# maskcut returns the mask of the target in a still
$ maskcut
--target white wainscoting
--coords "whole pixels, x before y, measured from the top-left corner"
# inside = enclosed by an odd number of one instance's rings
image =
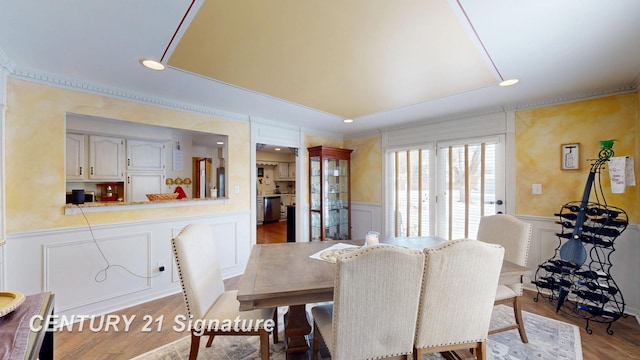
[[[351,220],[352,222],[352,239],[363,239],[366,232],[371,231],[375,231],[383,234],[381,221],[382,217],[382,208],[380,204],[365,203],[357,202],[352,202]]]
[[[640,273],[640,230],[637,225],[631,225],[616,239],[614,244],[615,250],[611,256],[612,267],[611,274],[623,294],[626,305],[625,312],[635,316],[640,319],[640,282],[637,281]],[[555,223],[557,218],[548,217],[518,216],[518,218],[533,225],[533,233],[528,260],[528,265],[532,270],[531,280],[533,279],[538,265],[553,257],[559,244],[556,233],[561,231],[560,225]],[[528,281],[526,287],[535,291],[536,287]]]
[[[244,272],[252,244],[250,232],[250,213],[216,213],[205,216],[91,226],[91,230],[87,227],[70,228],[9,234],[4,249],[4,279],[7,289],[18,290],[28,295],[45,291],[52,291],[56,297],[56,313],[70,315],[90,315],[106,313],[181,291],[170,240],[190,223],[204,223],[212,226],[218,251],[218,257],[224,278],[240,275]],[[165,267],[164,273],[158,270],[158,263],[163,263]],[[100,250],[111,266],[105,271],[107,264]]]

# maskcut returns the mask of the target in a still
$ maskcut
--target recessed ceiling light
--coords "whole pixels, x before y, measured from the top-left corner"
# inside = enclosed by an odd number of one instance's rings
[[[343,122],[346,123],[353,123],[354,120],[352,119],[344,119]]]
[[[143,59],[140,61],[142,65],[150,69],[155,70],[163,70],[165,69],[165,65],[155,60],[149,59]]]
[[[275,148],[274,150],[276,151],[280,151],[282,149],[280,148]]]
[[[499,83],[499,86],[504,87],[510,86],[515,84],[519,82],[519,79],[514,78],[512,79],[503,80],[503,81]]]
[[[221,145],[225,144],[224,143],[223,141],[217,141],[216,144]]]

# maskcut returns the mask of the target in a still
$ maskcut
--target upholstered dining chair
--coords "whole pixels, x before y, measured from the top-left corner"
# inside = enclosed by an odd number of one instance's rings
[[[379,359],[387,357],[411,357],[424,262],[424,256],[420,250],[384,245],[378,245],[363,248],[352,253],[338,258],[336,266],[336,279],[334,285],[334,303],[318,305],[312,308],[314,323],[313,347],[314,359],[318,359],[322,338],[333,360]]]
[[[422,359],[423,354],[459,350],[471,350],[478,360],[486,360],[486,344],[493,306],[504,255],[502,246],[469,239],[452,240],[442,244],[424,249],[425,265],[414,344],[414,359]]]
[[[237,299],[237,291],[225,291],[220,267],[217,261],[217,254],[212,231],[210,225],[202,224],[189,224],[171,241],[178,270],[189,319],[195,324],[204,322],[205,328],[191,328],[191,343],[189,359],[196,360],[201,336],[209,336],[207,347],[211,346],[215,335],[258,335],[260,339],[260,347],[261,359],[265,360],[269,359],[269,333],[265,327],[269,319],[277,319],[275,309],[261,309],[250,311],[239,311],[239,303]],[[223,326],[208,326],[217,324],[221,324],[225,321],[229,321],[240,326],[227,327]],[[277,342],[277,325],[273,330],[274,342]]]
[[[510,215],[502,214],[484,216],[480,220],[477,236],[477,240],[502,245],[505,249],[505,254],[504,259],[511,262],[522,266],[526,266],[532,233],[532,225],[516,218]],[[514,329],[518,329],[521,340],[524,344],[528,342],[523,320],[522,321],[521,298],[523,294],[523,284],[517,284],[515,285],[499,285],[496,294],[496,305],[501,304],[508,304],[512,306],[514,311],[515,323],[504,327],[494,329],[490,329],[489,334],[492,334]]]

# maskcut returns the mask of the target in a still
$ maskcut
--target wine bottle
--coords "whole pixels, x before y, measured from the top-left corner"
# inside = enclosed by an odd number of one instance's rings
[[[580,270],[574,272],[575,275],[582,276],[586,278],[592,279],[603,278],[607,278],[608,276],[605,272],[601,271],[584,270]]]
[[[573,233],[556,233],[555,235],[561,238],[564,238],[569,239],[573,237],[572,234]]]
[[[575,268],[576,268],[576,265],[568,261],[562,260],[560,259],[550,260],[549,262],[556,266],[560,267]]]
[[[563,273],[563,269],[560,267],[550,264],[541,264],[543,265],[539,265],[539,267],[544,269],[550,272],[555,273]]]
[[[616,319],[622,316],[622,314],[617,312],[586,304],[579,304],[578,303],[577,308],[581,310],[586,311],[592,314],[592,315],[605,317],[612,318]]]
[[[557,286],[554,284],[548,283],[547,281],[543,281],[541,278],[540,280],[534,281],[532,281],[532,283],[541,288],[551,289],[552,290],[557,289]]]
[[[628,221],[621,219],[614,219],[606,217],[601,217],[603,218],[598,218],[590,219],[594,222],[606,225],[620,227],[626,226],[628,225]]]
[[[580,207],[576,205],[568,205],[570,206],[565,205],[564,208],[568,209],[570,211],[575,213],[579,211],[580,209]]]
[[[570,220],[576,220],[577,218],[577,214],[573,213],[556,213],[553,215],[557,216]]]
[[[614,287],[611,287],[606,284],[604,284],[596,282],[588,281],[589,282],[581,281],[576,282],[580,285],[584,286],[593,291],[596,290],[602,290],[612,295],[615,295],[618,291],[618,289]]]
[[[608,209],[608,208],[591,207],[587,209],[587,213],[590,215],[605,215],[612,218],[616,218],[620,213],[617,211]]]
[[[556,221],[557,224],[561,224],[563,228],[573,228],[574,226],[575,225],[571,222],[567,221]]]
[[[590,243],[594,245],[596,245],[607,248],[612,246],[614,242],[605,240],[596,236],[591,236],[583,235],[581,239],[584,242]]]
[[[612,228],[604,227],[596,227],[586,226],[587,225],[583,226],[583,231],[589,232],[595,234],[611,237],[616,237],[620,235],[620,231],[616,229]]]
[[[611,299],[602,293],[593,292],[591,291],[579,290],[575,290],[574,293],[583,299],[601,303],[605,303],[609,301]]]
[[[546,277],[541,279],[548,281],[547,282],[556,286],[557,287],[561,286],[564,287],[570,288],[573,284],[572,282],[568,280],[563,278],[559,279],[557,279],[553,277]]]

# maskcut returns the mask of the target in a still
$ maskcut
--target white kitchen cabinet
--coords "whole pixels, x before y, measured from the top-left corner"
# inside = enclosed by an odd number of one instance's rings
[[[264,218],[264,201],[263,197],[258,197],[257,200],[257,223],[260,224],[263,222]]]
[[[164,142],[160,142],[137,140],[127,140],[127,171],[164,171],[166,166],[166,154]]]
[[[126,200],[128,202],[134,202],[149,201],[145,194],[153,194],[162,193],[165,182],[165,175],[161,173],[143,172],[133,172],[131,173],[127,173],[127,179],[125,184]]]
[[[295,162],[290,163],[286,163],[282,162],[277,164],[277,174],[276,180],[287,181],[295,181],[296,175]]]
[[[277,167],[277,176],[276,180],[288,180],[289,176],[288,163],[278,163]]]
[[[87,152],[87,135],[71,133],[66,133],[66,153],[65,157],[66,163],[66,180],[84,180],[88,179]]]
[[[292,181],[294,181],[296,178],[296,163],[294,162],[292,162],[288,164],[288,178]]]
[[[89,135],[73,133],[66,133],[66,150],[65,154],[66,172],[66,179],[72,181],[124,181],[124,168],[125,156],[124,139],[120,138]]]
[[[89,173],[88,178],[91,180],[111,180],[120,181],[124,180],[125,147],[123,138],[100,136],[89,136]]]

